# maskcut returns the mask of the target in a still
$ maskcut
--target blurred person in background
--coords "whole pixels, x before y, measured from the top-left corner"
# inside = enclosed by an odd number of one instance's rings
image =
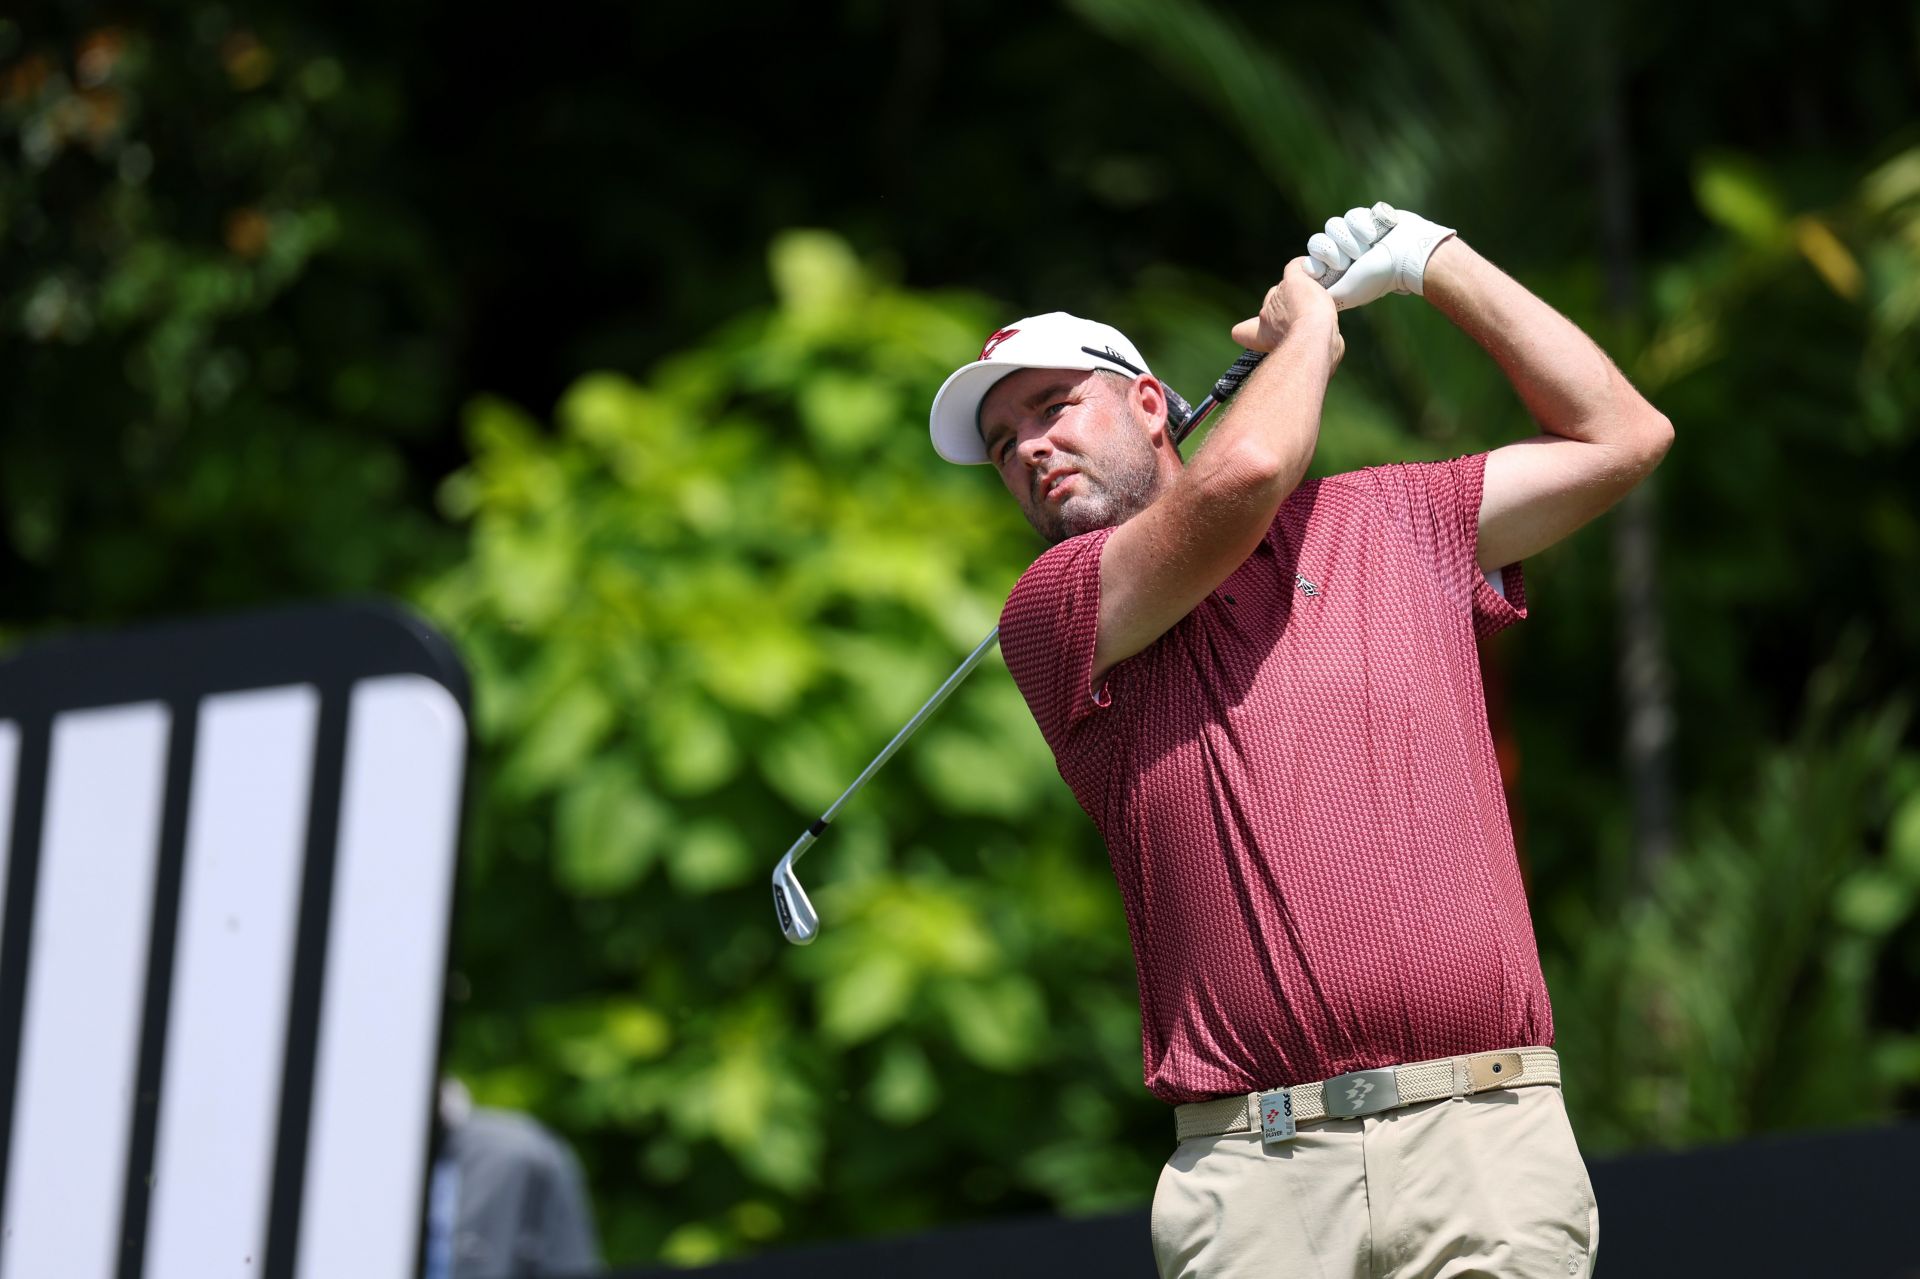
[[[537,1279],[600,1273],[601,1262],[591,1204],[577,1158],[565,1142],[529,1116],[510,1111],[475,1107],[468,1090],[455,1079],[442,1082],[439,1107],[442,1141],[431,1179],[425,1279]]]

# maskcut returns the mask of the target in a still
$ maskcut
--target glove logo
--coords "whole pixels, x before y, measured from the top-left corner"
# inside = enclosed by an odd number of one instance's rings
[[[983,348],[979,359],[984,360],[990,359],[995,349],[1005,341],[1019,332],[1017,328],[1004,328],[991,335]]]

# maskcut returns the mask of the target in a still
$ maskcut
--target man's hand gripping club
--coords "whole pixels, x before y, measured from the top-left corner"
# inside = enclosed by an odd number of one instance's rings
[[[1283,270],[1282,279],[1267,292],[1259,314],[1235,325],[1231,331],[1232,338],[1246,349],[1263,352],[1274,352],[1290,334],[1303,325],[1331,318],[1327,303],[1332,294],[1315,274],[1316,261],[1307,257],[1292,259]],[[1336,368],[1344,352],[1344,341],[1335,322],[1326,326],[1332,363]]]
[[[1251,554],[1269,528],[1280,505],[1304,477],[1316,446],[1325,387],[1344,351],[1336,308],[1325,290],[1308,271],[1306,258],[1295,258],[1264,297],[1259,313],[1233,327],[1233,340],[1265,356],[1244,383],[1224,419],[1151,504],[1116,527],[1101,549],[1099,607],[1092,677],[1095,688],[1109,669],[1147,647],[1191,612]]]
[[[1351,310],[1390,293],[1423,295],[1425,267],[1436,247],[1456,231],[1380,201],[1369,208],[1351,208],[1343,217],[1329,218],[1324,232],[1313,235],[1308,242],[1308,273],[1324,285],[1339,310]]]

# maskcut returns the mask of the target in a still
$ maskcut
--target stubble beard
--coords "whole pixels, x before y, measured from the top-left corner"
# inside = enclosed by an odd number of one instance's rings
[[[1129,436],[1125,448],[1116,448],[1095,467],[1090,467],[1086,459],[1070,455],[1060,460],[1077,470],[1076,490],[1055,507],[1034,496],[1021,504],[1030,524],[1050,546],[1084,533],[1119,525],[1145,509],[1157,496],[1159,484],[1159,461],[1136,416],[1133,425],[1141,433]]]

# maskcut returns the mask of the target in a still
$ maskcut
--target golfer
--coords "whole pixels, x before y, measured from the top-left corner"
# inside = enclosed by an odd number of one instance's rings
[[[991,464],[1050,548],[1020,578],[1001,617],[1005,658],[1069,786],[1104,837],[1124,904],[1138,971],[1146,1087],[1174,1107],[1179,1144],[1162,1172],[1152,1206],[1152,1242],[1162,1276],[1570,1276],[1591,1272],[1599,1230],[1592,1190],[1563,1106],[1550,1010],[1488,727],[1475,641],[1527,616],[1521,563],[1607,510],[1658,464],[1672,430],[1588,337],[1440,225],[1379,204],[1330,221],[1232,337],[1267,353],[1192,460],[1183,463],[1169,433],[1169,394],[1118,330],[1057,312],[1012,323],[944,384],[930,415],[934,447],[951,462]],[[1308,479],[1327,385],[1344,352],[1337,312],[1391,293],[1421,295],[1493,356],[1542,432],[1489,453]]]

